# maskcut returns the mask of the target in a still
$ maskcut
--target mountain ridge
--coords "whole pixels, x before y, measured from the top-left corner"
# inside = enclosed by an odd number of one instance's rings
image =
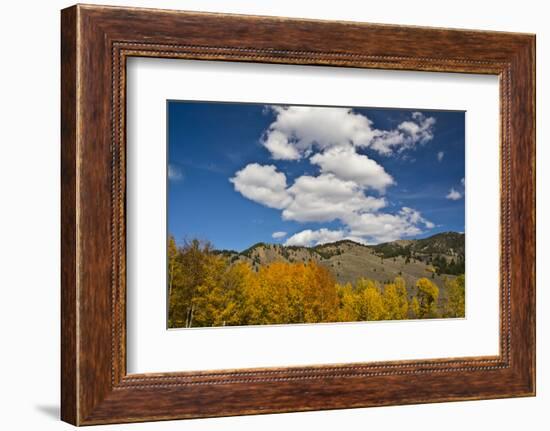
[[[418,278],[429,277],[441,288],[445,279],[464,273],[465,249],[465,234],[457,232],[450,231],[439,233],[423,239],[399,240],[373,245],[365,245],[347,239],[311,246],[286,246],[282,244],[259,242],[240,252],[232,250],[216,250],[215,252],[229,259],[230,264],[247,261],[256,272],[261,266],[280,261],[291,263],[306,263],[311,260],[328,268],[339,283],[355,282],[359,278],[364,277],[384,283],[392,281],[397,276],[403,277],[409,286],[413,286]]]
[[[220,249],[215,251],[220,254],[238,254],[248,256],[255,249],[259,247],[272,247],[285,248],[290,250],[307,249],[318,251],[328,247],[347,244],[351,244],[355,246],[373,249],[384,255],[384,247],[390,247],[397,248],[402,250],[417,244],[422,246],[413,248],[414,251],[423,251],[427,253],[441,253],[449,249],[448,247],[442,247],[440,242],[436,244],[437,250],[434,250],[432,243],[437,239],[444,238],[448,241],[449,236],[450,237],[463,243],[457,248],[464,255],[464,242],[465,234],[459,232],[448,231],[441,232],[425,238],[413,239],[402,239],[374,244],[363,244],[350,239],[346,239],[309,246],[286,245],[276,243],[260,242],[256,243],[240,252],[230,249]],[[386,255],[383,257],[391,257]]]

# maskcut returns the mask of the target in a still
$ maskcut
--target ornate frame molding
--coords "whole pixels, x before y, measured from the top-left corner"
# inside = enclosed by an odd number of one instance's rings
[[[533,395],[535,374],[534,279],[535,230],[534,147],[534,37],[529,35],[284,19],[92,6],[76,6],[62,11],[62,267],[62,419],[74,424],[89,424],[382,405]],[[280,368],[126,375],[125,277],[125,247],[126,59],[132,56],[228,61],[235,61],[494,74],[500,76],[501,132],[501,211],[500,356]],[[283,40],[253,30],[264,27],[284,29],[288,37]],[[322,36],[336,30],[342,39],[337,43]],[[412,56],[401,55],[405,44]],[[316,33],[318,42],[307,38]],[[297,395],[307,391],[307,399]]]

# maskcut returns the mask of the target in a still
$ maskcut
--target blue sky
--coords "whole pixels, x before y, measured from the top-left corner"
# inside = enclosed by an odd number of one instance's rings
[[[175,101],[168,101],[168,231],[179,242],[193,238],[209,240],[219,249],[243,250],[258,242],[309,246],[346,238],[365,243],[376,243],[405,238],[421,238],[445,231],[464,231],[464,158],[464,112],[428,111],[424,110],[293,106]]]

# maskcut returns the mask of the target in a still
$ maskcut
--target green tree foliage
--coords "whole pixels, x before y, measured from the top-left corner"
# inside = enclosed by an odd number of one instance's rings
[[[458,256],[456,260],[452,257],[449,262],[445,257],[441,256],[436,256],[432,261],[432,265],[435,267],[438,274],[448,274],[455,275],[464,274],[465,270],[465,261],[463,256]]]
[[[232,260],[226,255],[214,251],[209,243],[193,240],[178,248],[172,236],[168,242],[167,290],[169,305],[168,321],[169,327],[195,327],[330,322],[341,322],[438,317],[460,317],[464,315],[464,276],[445,280],[447,295],[441,308],[439,304],[439,288],[425,277],[417,280],[415,295],[409,298],[405,280],[399,277],[384,284],[361,277],[354,283],[338,284],[330,271],[325,267],[313,261],[292,263],[280,262],[252,267],[247,263]]]

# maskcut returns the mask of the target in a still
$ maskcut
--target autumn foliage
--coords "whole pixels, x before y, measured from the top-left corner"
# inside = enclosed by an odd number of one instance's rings
[[[198,327],[248,325],[391,320],[442,317],[464,317],[464,276],[446,280],[447,299],[440,301],[438,287],[427,278],[418,279],[411,295],[402,277],[397,277],[393,282],[382,285],[378,282],[363,278],[358,279],[355,283],[339,284],[329,270],[313,261],[302,263],[275,262],[261,267],[256,272],[246,263],[231,263],[221,255],[214,252],[209,244],[194,240],[179,248],[171,237],[168,246],[168,275],[169,327]]]

